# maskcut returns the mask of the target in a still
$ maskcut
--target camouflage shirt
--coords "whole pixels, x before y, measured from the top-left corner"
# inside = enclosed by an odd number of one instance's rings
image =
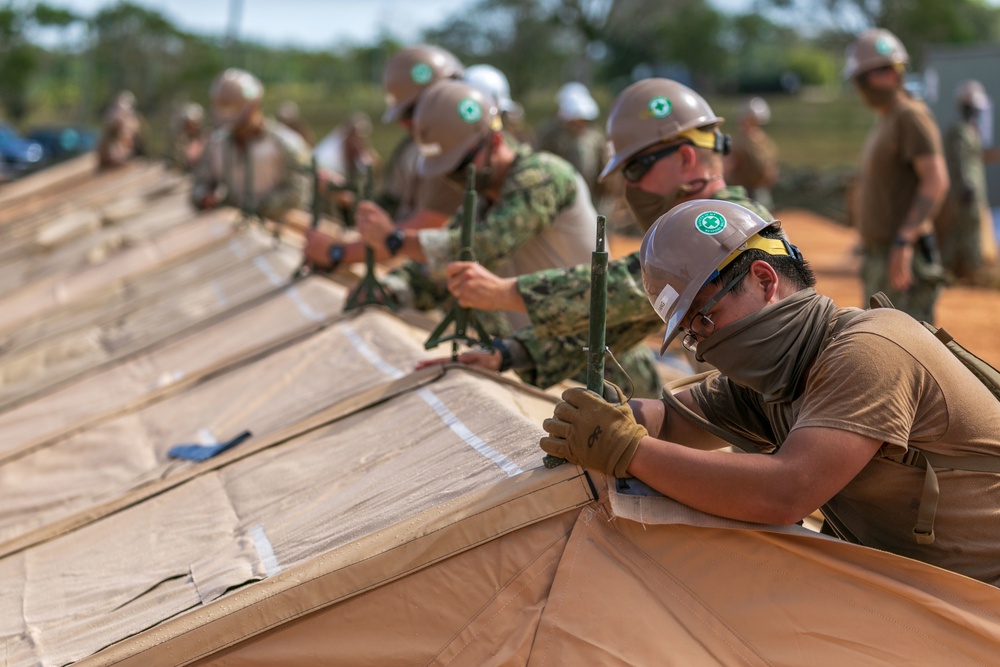
[[[474,230],[474,247],[476,260],[490,270],[502,274],[523,250],[544,235],[562,233],[556,225],[565,223],[563,213],[586,198],[586,210],[593,211],[586,192],[580,192],[580,178],[568,163],[554,155],[534,152],[528,145],[516,144],[515,149],[516,157],[509,169],[497,200],[491,202],[481,197]],[[388,276],[387,283],[402,303],[421,309],[428,309],[442,305],[447,297],[443,287],[444,269],[447,263],[458,258],[461,250],[461,227],[464,215],[460,210],[446,229],[424,229],[419,232],[419,240],[426,259],[426,263],[408,262]],[[596,219],[596,214],[580,216],[576,223],[581,229],[579,248],[567,254],[568,262],[549,261],[548,266],[570,266],[588,259],[595,235]],[[549,244],[564,254],[566,244]]]
[[[590,279],[590,264],[585,264],[565,269],[554,269],[521,276],[517,279],[518,290],[525,302],[534,330],[534,335],[540,339],[586,333],[589,329]],[[611,346],[611,333],[624,337],[630,327],[618,325],[643,325],[650,328],[639,340],[664,324],[652,308],[643,287],[639,255],[637,251],[609,262],[607,282],[608,290],[607,309],[608,345]],[[749,198],[744,187],[730,186],[717,191],[711,198],[738,204],[752,210],[766,220],[774,219],[770,212]],[[634,339],[639,333],[632,333],[629,337]]]

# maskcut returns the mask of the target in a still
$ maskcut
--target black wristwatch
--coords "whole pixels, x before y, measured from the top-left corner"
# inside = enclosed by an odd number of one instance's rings
[[[385,244],[388,251],[391,256],[395,257],[404,244],[405,238],[405,232],[402,230],[396,230],[387,236],[385,240]]]
[[[329,271],[335,271],[343,260],[344,251],[345,249],[343,245],[339,244],[333,244],[328,250],[328,259],[330,262]]]
[[[503,339],[499,338],[495,338],[491,341],[494,348],[500,353],[501,359],[501,365],[498,372],[504,372],[512,368],[512,359],[510,351]]]

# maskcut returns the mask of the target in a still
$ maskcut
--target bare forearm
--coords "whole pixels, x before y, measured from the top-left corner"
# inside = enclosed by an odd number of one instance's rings
[[[628,468],[629,473],[663,493],[695,509],[722,517],[759,523],[785,525],[797,522],[812,510],[795,491],[789,474],[779,457],[760,454],[736,454],[727,452],[697,450],[647,436],[641,442]]]

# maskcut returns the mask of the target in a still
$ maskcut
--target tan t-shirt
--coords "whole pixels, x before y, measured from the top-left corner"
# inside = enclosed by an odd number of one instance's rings
[[[858,200],[858,230],[865,246],[889,245],[901,227],[912,204],[918,187],[918,180],[912,161],[918,157],[943,154],[940,133],[933,117],[925,104],[904,96],[888,113],[878,118],[866,141],[861,158]]]
[[[856,316],[815,360],[803,396],[782,410],[784,418],[769,412],[757,395],[719,376],[692,390],[706,417],[718,424],[736,429],[760,443],[762,448],[782,442],[792,429],[821,426],[856,433],[884,441],[881,452],[822,509],[832,525],[865,545],[903,555],[1000,586],[1000,473],[936,469],[940,487],[933,545],[918,545],[912,535],[924,483],[924,469],[901,464],[884,457],[902,453],[911,445],[923,450],[952,456],[985,455],[1000,456],[1000,403],[940,342],[904,312],[881,308]]]

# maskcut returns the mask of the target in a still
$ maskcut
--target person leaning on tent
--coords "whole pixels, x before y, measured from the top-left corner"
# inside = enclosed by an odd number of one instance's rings
[[[919,319],[933,324],[935,303],[943,280],[943,273],[934,237],[933,220],[948,191],[949,181],[938,128],[926,105],[912,98],[903,87],[905,68],[909,58],[905,48],[891,32],[883,29],[872,29],[862,34],[848,50],[845,74],[851,79],[865,103],[877,113],[877,120],[867,139],[862,155],[858,185],[858,228],[864,255],[862,275],[866,297],[881,290],[901,309]]]
[[[956,89],[955,100],[959,117],[945,135],[945,153],[950,183],[948,196],[935,224],[941,248],[942,264],[953,280],[973,281],[983,262],[982,230],[984,213],[988,214],[985,163],[1000,160],[1000,150],[993,148],[983,150],[982,128],[990,121],[986,117],[992,106],[983,84],[974,80],[967,80]],[[992,220],[986,220],[987,228],[992,232]]]
[[[293,131],[264,116],[262,109],[263,86],[255,76],[244,70],[229,68],[216,78],[211,87],[212,117],[217,128],[210,137],[193,175],[192,202],[196,208],[207,209],[222,205],[228,205],[250,210],[273,220],[280,220],[288,210],[308,206],[310,187],[310,151],[304,141]],[[252,174],[253,181],[248,189],[248,169]]]
[[[728,187],[724,179],[722,158],[729,140],[719,129],[723,121],[700,95],[683,84],[667,79],[651,78],[632,84],[615,98],[606,127],[614,153],[601,174],[602,179],[620,170],[626,182],[625,199],[643,232],[676,203],[696,198],[710,198],[740,203],[768,220],[772,214],[748,197],[743,187]],[[481,265],[457,261],[448,266],[449,288],[462,305],[481,310],[501,309],[528,313],[532,326],[502,341],[506,357],[498,351],[462,353],[461,362],[492,370],[516,369],[522,378],[537,376],[540,386],[548,386],[583,369],[587,360],[578,347],[561,356],[549,355],[544,366],[531,366],[538,354],[527,354],[545,341],[571,336],[586,338],[589,327],[590,262],[564,270],[549,270],[511,278],[500,278]],[[608,268],[607,346],[613,350],[629,350],[648,359],[644,365],[636,358],[630,368],[647,369],[634,378],[637,388],[647,386],[646,395],[660,395],[647,389],[659,385],[655,364],[643,341],[663,325],[649,305],[642,284],[638,251],[610,261]]]
[[[769,123],[771,115],[770,107],[762,97],[753,97],[740,106],[738,112],[739,132],[734,135],[731,153],[727,157],[725,163],[726,181],[732,184],[744,186],[752,198],[769,208],[773,207],[771,189],[777,180],[779,171],[776,145],[761,127]]]
[[[584,389],[569,389],[545,425],[541,449],[589,468],[622,477],[631,476],[693,508],[722,517],[765,524],[793,524],[820,507],[827,527],[844,539],[930,563],[1000,586],[1000,473],[942,468],[935,469],[940,501],[925,489],[926,456],[1000,458],[1000,403],[938,339],[913,318],[896,309],[838,309],[830,299],[814,292],[815,277],[800,253],[783,238],[778,222],[769,222],[737,204],[705,200],[682,203],[658,220],[645,236],[640,249],[644,286],[650,302],[667,325],[663,348],[677,336],[701,359],[720,369],[696,385],[664,399],[613,404]],[[727,444],[723,437],[755,454],[714,451]]]

